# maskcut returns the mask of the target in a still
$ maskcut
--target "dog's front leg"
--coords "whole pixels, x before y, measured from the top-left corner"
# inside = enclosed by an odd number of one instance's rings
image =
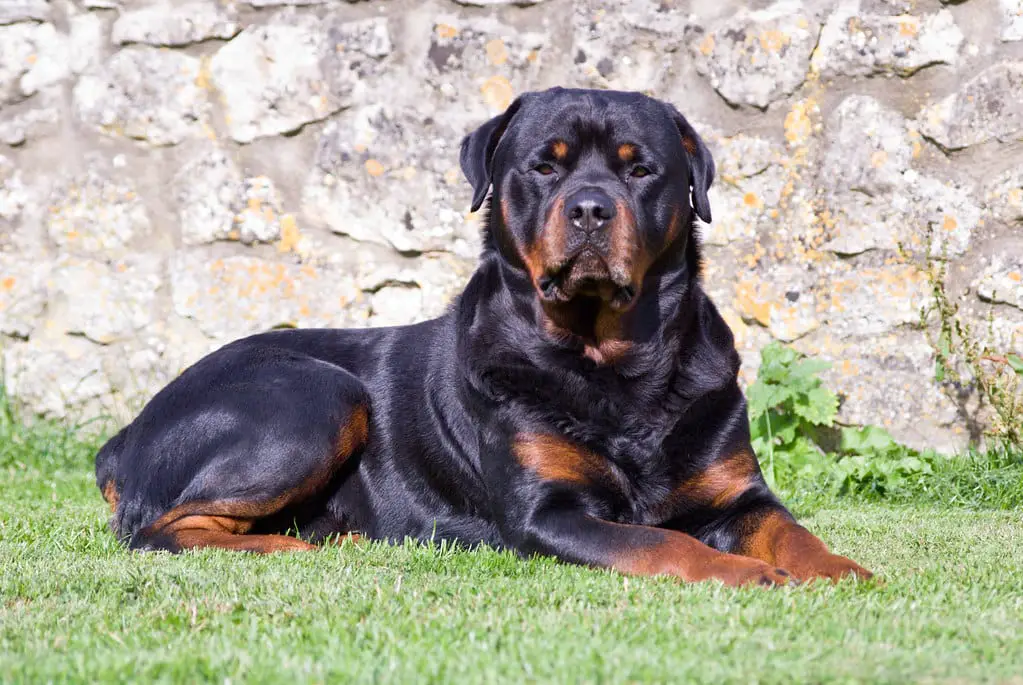
[[[849,576],[865,579],[872,578],[872,573],[849,558],[830,552],[825,543],[796,522],[793,517],[782,505],[766,500],[762,505],[749,507],[746,512],[734,518],[732,525],[736,541],[733,549],[736,553],[762,560],[768,563],[783,566],[800,580],[805,581],[821,578],[836,580]]]
[[[596,567],[609,568],[626,574],[643,576],[668,575],[692,582],[716,579],[733,586],[750,584],[771,585],[788,584],[794,580],[787,572],[766,562],[738,555],[719,552],[684,533],[651,527],[613,523],[595,518],[582,511],[551,506],[532,516],[517,532],[516,548],[523,553],[535,553],[553,556],[565,561]]]
[[[801,525],[770,491],[760,471],[757,460],[744,434],[735,439],[743,447],[715,455],[677,489],[672,499],[677,505],[699,513],[688,520],[684,517],[677,521],[680,530],[690,532],[716,549],[757,559],[785,569],[801,581],[823,578],[835,580],[852,575],[864,579],[871,577],[871,573],[850,559],[830,552],[825,544]],[[694,521],[701,523],[696,526],[684,524]]]
[[[684,533],[652,527],[611,522],[607,503],[615,498],[614,475],[606,460],[556,435],[520,435],[511,441],[510,460],[488,460],[493,491],[497,497],[495,508],[506,543],[521,553],[549,555],[571,563],[611,569],[631,575],[669,575],[688,581],[719,580],[729,585],[758,584],[766,585],[787,584],[793,580],[785,571],[763,561],[718,551]]]

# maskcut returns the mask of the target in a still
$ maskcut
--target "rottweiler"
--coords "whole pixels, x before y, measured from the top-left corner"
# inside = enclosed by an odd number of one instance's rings
[[[232,342],[195,363],[154,396],[137,418],[106,443],[96,457],[97,484],[112,509],[111,529],[133,550],[179,550],[212,547],[263,553],[308,550],[325,541],[354,535],[376,540],[445,540],[469,547],[482,544],[630,574],[770,585],[872,574],[849,559],[835,554],[796,521],[767,487],[751,446],[745,399],[736,378],[741,363],[730,330],[701,287],[701,253],[694,219],[712,221],[708,193],[716,168],[703,140],[674,106],[638,93],[556,88],[524,94],[461,142],[460,165],[473,190],[472,211],[487,208],[479,266],[444,316],[415,325],[369,329],[291,329],[266,332]]]

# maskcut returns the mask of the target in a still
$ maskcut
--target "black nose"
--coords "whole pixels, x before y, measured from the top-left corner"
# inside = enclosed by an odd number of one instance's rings
[[[566,201],[565,212],[567,217],[573,226],[589,233],[604,227],[616,214],[615,204],[607,194],[598,189],[586,188],[575,193]]]

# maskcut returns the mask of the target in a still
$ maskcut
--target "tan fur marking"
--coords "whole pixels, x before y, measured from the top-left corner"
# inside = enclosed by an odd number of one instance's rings
[[[211,547],[240,551],[246,551],[265,554],[282,551],[311,551],[317,549],[314,545],[296,538],[282,535],[245,535],[251,528],[251,522],[213,516],[189,516],[177,521],[166,530],[161,532],[170,536],[178,546],[184,549]]]
[[[569,146],[564,140],[559,140],[554,142],[552,149],[554,157],[559,161],[563,161],[567,158],[569,151]]]
[[[606,365],[615,363],[631,350],[632,342],[626,339],[622,313],[612,310],[608,305],[603,305],[597,315],[594,327],[595,345],[588,345],[584,347],[584,355],[599,365]]]
[[[743,540],[740,550],[742,554],[763,560],[769,563],[776,563],[782,540],[793,522],[779,512],[772,512],[761,519],[753,533]]]
[[[609,469],[603,458],[560,437],[542,434],[527,434],[518,437],[513,445],[513,452],[521,465],[537,474],[542,480],[565,482],[583,485],[590,483]]]
[[[661,542],[644,548],[631,548],[612,556],[610,566],[622,573],[645,576],[670,575],[692,583],[717,578],[728,585],[784,583],[786,578],[768,568],[761,562],[737,555],[722,553],[713,549],[690,536],[679,532],[660,529],[663,537]],[[612,527],[622,529],[629,528],[642,529],[642,527],[610,523]]]
[[[536,287],[544,271],[544,265],[543,256],[544,252],[543,248],[542,241],[538,241],[533,244],[527,246],[522,256],[522,258],[533,282]]]
[[[635,158],[637,150],[634,145],[628,143],[620,145],[617,152],[619,159],[623,162],[631,162]]]
[[[339,432],[338,441],[336,450],[340,463],[346,461],[357,450],[367,443],[369,435],[369,418],[367,408],[358,405],[352,412],[351,416]]]
[[[682,136],[682,144],[683,146],[689,154],[694,155],[697,153],[698,147],[696,142],[693,138],[686,136]]]
[[[708,574],[700,572],[718,553],[700,543],[696,539],[684,534],[665,530],[664,540],[659,544],[625,554],[615,556],[612,566],[617,570],[634,575],[648,576],[659,575],[675,575],[690,581],[700,580]]]
[[[535,237],[533,244],[527,245],[521,256],[533,281],[534,286],[538,287],[539,281],[548,265],[549,260],[563,255],[566,241],[566,227],[564,214],[565,196],[559,196],[555,200],[545,218],[540,235]]]
[[[756,521],[754,529],[746,535],[740,544],[739,553],[785,568],[797,578],[804,581],[819,578],[837,579],[854,574],[861,579],[873,577],[869,571],[847,558],[831,553],[823,542],[782,511],[771,511]]]
[[[716,508],[725,508],[733,502],[752,485],[753,478],[758,468],[755,457],[747,451],[742,451],[713,463],[699,474],[683,483],[678,490],[679,499],[686,499]]]
[[[618,361],[632,349],[632,342],[625,340],[606,340],[594,345],[588,345],[584,347],[584,356],[590,359],[598,365],[612,365]]]
[[[613,272],[620,272],[627,276],[637,290],[637,297],[639,287],[651,260],[644,255],[642,240],[637,226],[635,216],[626,202],[622,200],[615,200],[616,216],[610,228],[610,247],[608,257],[608,265]]]
[[[118,505],[119,501],[119,492],[117,491],[115,481],[111,479],[104,484],[102,491],[102,495],[107,503],[109,504],[111,512],[113,513]]]
[[[610,230],[610,236],[611,242],[609,258],[613,265],[631,266],[635,262],[635,258],[638,247],[639,237],[634,215],[626,203],[621,200],[615,200],[616,214]]]
[[[671,245],[677,239],[681,232],[681,212],[677,207],[673,209],[672,215],[666,235],[665,244],[665,248]]]

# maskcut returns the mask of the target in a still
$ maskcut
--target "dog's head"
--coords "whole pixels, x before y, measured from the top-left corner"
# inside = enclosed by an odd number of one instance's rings
[[[473,212],[481,207],[492,184],[493,188],[488,240],[508,260],[525,269],[542,303],[566,305],[576,300],[598,300],[614,311],[627,311],[640,295],[648,269],[666,252],[683,253],[691,235],[694,214],[707,223],[712,219],[707,193],[714,176],[714,165],[706,146],[682,115],[670,105],[638,93],[557,88],[521,96],[502,114],[488,121],[461,142],[461,167],[474,189]]]

